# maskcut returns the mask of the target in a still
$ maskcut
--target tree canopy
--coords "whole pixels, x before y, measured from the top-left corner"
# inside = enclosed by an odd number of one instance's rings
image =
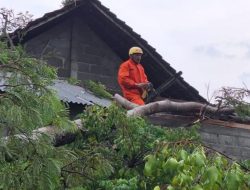
[[[81,116],[83,126],[86,130],[78,132],[76,140],[70,144],[57,147],[53,146],[53,140],[48,134],[42,134],[34,138],[32,130],[49,125],[53,125],[62,131],[75,131],[75,125],[69,120],[67,107],[58,100],[53,91],[49,90],[48,86],[57,78],[56,69],[49,66],[41,60],[30,57],[21,46],[12,46],[8,39],[0,42],[0,91],[0,127],[1,131],[0,148],[0,189],[72,189],[83,190],[112,189],[116,190],[159,189],[177,190],[186,189],[203,190],[228,189],[250,189],[249,162],[239,163],[235,161],[228,161],[225,157],[202,145],[197,132],[199,125],[195,125],[188,129],[182,128],[173,129],[154,126],[141,117],[127,117],[126,111],[114,104],[108,108],[104,108],[96,106],[88,107]]]

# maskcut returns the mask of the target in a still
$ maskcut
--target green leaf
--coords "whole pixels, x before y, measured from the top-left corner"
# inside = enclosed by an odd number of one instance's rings
[[[203,190],[203,188],[198,184],[199,185],[195,185],[195,186],[190,189],[192,190]]]
[[[221,175],[219,171],[216,166],[210,166],[205,172],[203,178],[205,181],[204,183],[206,187],[205,189],[216,189],[218,188],[218,184],[220,184],[222,179],[221,180]]]
[[[230,190],[237,190],[239,189],[240,181],[239,176],[235,173],[230,173],[232,172],[228,173],[225,180],[227,189]]]
[[[161,186],[155,186],[153,190],[161,190],[160,187]]]
[[[150,155],[146,158],[147,162],[145,164],[144,170],[144,174],[147,176],[152,176],[155,170],[157,165],[157,161],[155,157],[156,156]]]
[[[178,152],[178,156],[177,156],[179,160],[186,160],[188,155],[187,151],[186,151],[183,149],[182,149]]]
[[[163,165],[163,167],[162,165],[164,171],[170,172],[172,174],[178,171],[177,170],[177,169],[179,165],[178,161],[174,158],[169,158]]]

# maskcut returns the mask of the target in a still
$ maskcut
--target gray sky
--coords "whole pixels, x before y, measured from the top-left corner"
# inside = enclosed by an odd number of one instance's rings
[[[170,63],[172,67],[178,71],[182,70],[184,79],[199,91],[202,96],[207,99],[207,87],[209,84],[209,98],[213,92],[223,86],[243,87],[243,82],[250,90],[250,0],[188,0],[99,0],[122,20],[126,22],[131,27],[162,55],[165,60]],[[28,11],[34,15],[34,19],[40,17],[47,12],[61,8],[61,0],[0,0],[0,7],[12,8],[16,11]]]

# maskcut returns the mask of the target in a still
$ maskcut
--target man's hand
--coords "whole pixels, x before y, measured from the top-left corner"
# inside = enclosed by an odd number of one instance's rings
[[[135,84],[137,87],[142,89],[143,90],[150,90],[152,87],[152,83],[148,82],[146,83],[137,83]]]

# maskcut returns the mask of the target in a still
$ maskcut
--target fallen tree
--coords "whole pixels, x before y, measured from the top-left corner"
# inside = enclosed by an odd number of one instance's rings
[[[196,102],[177,102],[166,99],[166,100],[154,102],[141,106],[139,106],[127,100],[118,94],[115,94],[113,98],[116,103],[129,111],[127,111],[127,116],[147,116],[155,113],[164,112],[190,112],[199,113],[204,112],[208,114],[220,114],[229,115],[234,113],[234,109],[230,108],[222,108],[214,107],[209,105]],[[33,139],[38,137],[40,134],[44,134],[48,135],[54,139],[54,145],[59,146],[70,143],[74,141],[78,132],[81,131],[85,131],[87,130],[83,127],[80,119],[74,121],[77,128],[74,132],[70,131],[61,131],[58,127],[54,126],[49,126],[40,128],[34,131],[32,137]]]
[[[139,106],[138,105],[131,102],[124,98],[118,94],[115,94],[113,98],[115,102],[127,110],[130,110],[135,108]]]
[[[50,136],[53,140],[54,147],[55,146],[61,146],[67,144],[68,144],[74,141],[79,131],[86,131],[82,125],[81,119],[78,119],[73,121],[74,125],[75,123],[76,128],[75,130],[71,130],[63,131],[59,127],[53,126],[51,126],[43,127],[33,131],[32,135],[32,139],[36,139],[37,138],[41,135],[44,134]]]
[[[118,94],[115,94],[113,98],[116,103],[121,106],[127,110],[127,116],[146,116],[157,113],[162,112],[181,112],[181,113],[185,112],[201,114],[201,113],[217,115],[223,114],[223,119],[228,118],[232,118],[240,122],[246,123],[250,123],[250,119],[248,118],[241,119],[237,116],[233,116],[234,110],[233,108],[226,108],[214,107],[209,105],[196,102],[178,102],[172,101],[168,99],[160,101],[153,102],[145,105],[139,106],[127,100]],[[80,119],[73,121],[76,126],[75,130],[62,131],[59,127],[55,126],[48,126],[37,129],[32,132],[31,139],[37,139],[43,134],[50,136],[53,140],[54,146],[61,146],[70,143],[74,141],[79,131],[86,131],[86,129],[84,128]],[[22,139],[26,139],[27,137],[23,135],[16,135]]]
[[[160,112],[189,112],[200,113],[204,112],[208,114],[226,114],[228,115],[234,113],[234,109],[232,108],[228,108],[214,107],[207,104],[200,103],[196,102],[178,102],[172,101],[168,99],[160,101],[150,103],[145,105],[139,106],[137,106],[124,98],[117,94],[114,96],[114,100],[120,105],[125,108],[129,110],[127,113],[128,116],[145,116]]]
[[[33,130],[30,136],[27,136],[27,134],[21,133],[13,136],[17,138],[26,141],[33,140],[37,140],[43,135],[45,135],[51,138],[55,147],[60,146],[71,143],[71,142],[75,141],[75,139],[78,133],[81,132],[88,131],[83,127],[81,119],[78,119],[73,121],[73,127],[75,124],[75,129],[68,130],[64,130],[61,128],[57,126],[52,125],[39,128],[35,130]],[[11,136],[5,136],[7,137],[3,137],[5,141],[3,142],[7,142],[10,137]]]
[[[196,102],[177,102],[166,99],[166,100],[154,102],[141,106],[139,106],[127,100],[118,94],[115,94],[113,98],[116,103],[129,111],[127,111],[127,116],[146,116],[157,113],[162,112],[191,112],[199,114],[201,113],[217,115],[223,114],[223,118],[225,119],[225,115],[229,116],[226,118],[233,118],[239,122],[249,123],[250,120],[247,118],[243,119],[239,119],[239,117],[233,116],[234,110],[233,108],[222,108],[214,107],[209,105]],[[79,131],[86,131],[86,129],[84,128],[80,119],[73,121],[76,126],[76,131],[63,131],[59,128],[55,126],[49,126],[40,128],[32,132],[32,139],[36,139],[42,134],[50,136],[53,140],[55,146],[61,146],[70,143],[74,141]],[[25,138],[21,134],[19,138]]]
[[[9,137],[2,137],[0,160],[1,164],[0,177],[0,189],[78,189],[83,187],[88,189],[142,189],[165,188],[167,183],[171,188],[172,181],[177,181],[176,189],[193,189],[194,185],[208,188],[207,181],[213,181],[209,185],[209,189],[227,189],[223,186],[212,188],[218,184],[226,184],[233,179],[238,179],[232,183],[239,184],[232,189],[245,189],[249,174],[242,172],[238,167],[235,173],[235,166],[223,166],[223,168],[230,168],[222,173],[219,158],[212,160],[203,156],[205,152],[201,149],[192,151],[183,152],[197,147],[195,140],[197,136],[195,131],[178,128],[174,130],[153,127],[142,119],[137,117],[126,117],[126,112],[115,106],[106,109],[92,106],[90,110],[86,110],[82,120],[75,120],[75,128],[68,119],[66,110],[57,99],[53,99],[53,93],[49,93],[47,87],[56,77],[55,70],[43,66],[42,62],[32,58],[24,57],[25,53],[16,50],[22,50],[11,45],[11,49],[0,43],[0,68],[6,73],[5,78],[8,83],[1,86],[7,88],[5,93],[0,95],[0,127],[7,127]],[[177,160],[193,170],[187,171],[173,169],[173,160],[176,167]],[[207,173],[213,171],[216,176],[220,175],[220,181],[214,180],[207,177]],[[78,142],[76,138],[80,131],[85,132]],[[188,175],[192,181],[183,184]],[[180,159],[176,156],[180,153],[186,157]],[[54,147],[66,144],[76,141],[70,145],[59,147]],[[130,104],[132,110],[137,106]],[[53,145],[47,135],[53,139]],[[185,169],[182,164],[177,167]],[[166,175],[166,172],[170,173],[176,175]],[[239,175],[226,175],[230,173]],[[51,125],[52,126],[42,127],[41,126]],[[13,75],[9,76],[10,71]]]
[[[142,106],[139,106],[127,100],[118,94],[115,94],[113,100],[119,105],[128,110],[127,115],[130,116],[146,116],[157,113],[162,112],[167,112],[178,113],[182,115],[189,114],[193,113],[193,115],[197,115],[199,116],[204,115],[208,117],[208,118],[219,119],[224,121],[228,121],[241,123],[246,124],[250,124],[250,117],[246,116],[242,117],[236,113],[234,108],[227,108],[230,106],[213,106],[196,102],[178,102],[167,99],[165,100],[153,102]]]

